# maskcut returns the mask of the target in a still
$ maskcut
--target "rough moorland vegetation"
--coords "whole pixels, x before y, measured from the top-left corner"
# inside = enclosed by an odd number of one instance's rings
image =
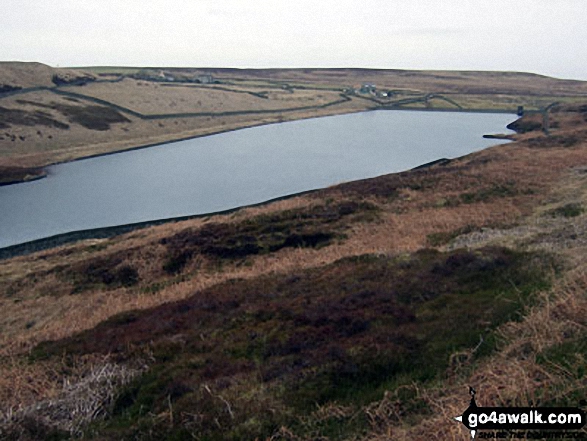
[[[468,386],[476,387],[480,406],[577,406],[587,392],[585,365],[587,328],[587,142],[584,106],[552,108],[549,136],[534,115],[520,121],[516,141],[427,168],[348,183],[295,198],[226,215],[166,224],[107,239],[88,240],[0,262],[0,330],[0,402],[0,435],[7,439],[97,439],[308,440],[465,439],[469,434],[452,419],[468,406]]]

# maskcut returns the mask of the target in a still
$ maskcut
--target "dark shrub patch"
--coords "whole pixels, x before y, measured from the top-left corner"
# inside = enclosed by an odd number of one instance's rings
[[[123,262],[122,258],[112,257],[98,258],[77,265],[67,270],[63,274],[66,279],[73,281],[74,287],[72,293],[78,293],[97,286],[102,285],[108,288],[128,287],[136,285],[139,281],[138,271],[133,267]]]
[[[194,252],[187,250],[189,251],[178,252],[168,257],[163,266],[164,271],[168,274],[173,275],[181,272],[192,256]]]
[[[558,145],[564,147],[571,147],[579,143],[582,140],[578,137],[573,135],[558,135],[553,137],[552,136],[551,142],[553,142]]]
[[[128,312],[120,313],[108,319],[107,322],[113,325],[124,325],[129,324],[135,322],[138,318],[138,313],[134,311],[130,311]]]
[[[435,264],[431,271],[435,274],[439,274],[444,276],[448,276],[453,274],[457,271],[464,268],[466,269],[472,265],[472,264],[477,263],[477,259],[475,255],[471,252],[465,251],[457,251],[457,252],[447,257],[445,261],[440,263]]]
[[[56,86],[69,85],[75,85],[82,86],[90,82],[95,81],[95,78],[90,76],[84,75],[78,75],[56,74],[52,76],[52,81]]]
[[[279,244],[275,244],[269,247],[269,251],[276,251],[283,248],[292,247],[310,247],[314,248],[322,244],[328,243],[333,237],[333,235],[319,232],[318,233],[308,234],[292,234],[287,236],[283,242]]]
[[[566,148],[572,147],[579,143],[584,136],[584,132],[581,137],[574,134],[568,135],[559,135],[543,136],[530,139],[526,141],[530,147],[543,148],[561,147]]]
[[[584,211],[580,203],[570,203],[561,207],[548,211],[548,214],[553,217],[560,217],[558,216],[567,217],[575,217],[581,215]]]
[[[415,170],[405,173],[391,174],[374,178],[359,180],[341,184],[336,187],[336,189],[347,195],[355,195],[359,196],[367,194],[386,202],[396,199],[400,191],[405,188],[418,191],[425,191],[434,188],[439,180],[437,173],[439,171],[432,169]],[[317,192],[317,196],[328,197],[329,190]]]
[[[488,188],[484,188],[474,192],[462,193],[460,196],[461,201],[466,204],[488,201],[489,200],[496,198],[510,197],[518,194],[518,191],[515,189],[514,184],[507,183],[502,185],[494,185]]]
[[[128,265],[123,265],[116,270],[112,275],[111,284],[114,284],[122,286],[129,287],[137,284],[139,280],[138,273],[136,269]]]
[[[91,105],[83,107],[79,106],[61,105],[56,106],[58,112],[59,111],[68,118],[70,122],[79,124],[88,129],[100,131],[105,131],[110,129],[110,124],[117,123],[127,123],[131,121],[121,114],[121,113],[114,109],[108,107],[96,105]]]
[[[40,111],[27,111],[19,109],[11,109],[3,107],[0,107],[0,128],[7,128],[12,125],[31,126],[35,126],[39,125],[49,127],[53,127],[61,129],[69,129],[69,125],[66,124],[52,118],[50,114]]]
[[[55,102],[47,104],[24,100],[18,100],[17,103],[31,105],[42,108],[55,110],[59,112],[63,115],[68,118],[69,122],[79,124],[91,130],[105,131],[110,129],[110,124],[117,123],[132,122],[119,112],[112,108],[99,105],[90,105],[86,106],[80,105],[71,105]],[[35,114],[42,114],[44,113],[36,110]]]
[[[1,84],[0,87],[0,94],[15,91],[20,90],[23,88],[18,86],[13,86],[5,84]]]
[[[542,130],[542,117],[532,116],[525,116],[507,125],[507,128],[521,134],[539,130]]]
[[[315,206],[309,209],[291,210],[269,215],[263,215],[237,223],[215,223],[207,224],[197,230],[189,229],[161,241],[168,248],[168,256],[163,269],[169,274],[176,274],[182,271],[192,257],[199,254],[215,259],[241,259],[254,255],[278,251],[284,248],[293,248],[298,247],[313,248],[328,245],[336,238],[341,237],[340,233],[345,227],[343,220],[362,221],[367,212],[371,218],[377,210],[373,205],[363,202],[346,201],[334,204]]]
[[[56,429],[47,424],[39,418],[36,418],[32,416],[25,416],[18,422],[3,428],[0,432],[3,440],[8,441],[35,440],[58,441],[71,439],[70,434],[65,431]]]

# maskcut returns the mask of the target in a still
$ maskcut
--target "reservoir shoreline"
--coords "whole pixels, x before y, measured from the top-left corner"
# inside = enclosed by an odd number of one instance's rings
[[[179,144],[170,149],[156,149],[147,154],[127,152],[130,156],[79,165],[80,159],[63,164],[63,169],[55,170],[49,169],[50,183],[30,183],[0,192],[0,206],[4,205],[0,223],[5,225],[0,258],[36,251],[87,238],[109,237],[149,226],[228,213],[247,207],[254,207],[302,195],[341,183],[355,181],[448,163],[448,158],[458,158],[491,146],[488,140],[481,141],[483,134],[499,131],[509,123],[504,117],[443,116],[441,112],[423,118],[404,111],[393,115],[386,112],[364,112],[294,121],[290,125],[262,124],[273,128],[220,137],[200,136],[201,142]],[[172,143],[156,143],[154,147]]]
[[[228,215],[243,209],[261,207],[277,202],[307,195],[321,191],[323,188],[309,190],[290,194],[252,204],[244,205],[220,211],[152,220],[127,224],[88,229],[68,232],[5,247],[0,247],[0,260],[26,255],[36,252],[41,251],[84,240],[95,239],[106,239],[150,227],[160,225],[210,217]],[[424,169],[435,166],[444,166],[459,158],[439,158],[439,159],[417,166],[409,170],[390,174],[404,173]]]
[[[164,141],[150,142],[118,150],[93,154],[77,158],[67,160],[50,162],[41,167],[30,167],[30,170],[40,170],[40,174],[32,178],[26,179],[16,179],[4,182],[0,181],[0,187],[26,183],[47,178],[49,174],[46,169],[53,166],[77,162],[85,160],[114,155],[121,153],[129,152],[196,139],[252,128],[286,123],[290,122],[316,119],[342,115],[365,113],[382,110],[388,111],[423,112],[471,113],[492,114],[509,114],[516,115],[516,110],[498,109],[482,109],[414,108],[383,106],[379,106],[366,109],[329,114],[298,118],[281,121],[261,122],[245,123],[236,127],[214,131],[209,133],[184,136],[169,139]],[[488,138],[494,135],[488,134]]]
[[[84,240],[93,239],[105,239],[124,234],[137,230],[169,223],[173,223],[216,216],[228,215],[243,209],[250,208],[260,207],[277,202],[318,192],[323,189],[315,189],[281,196],[257,203],[240,206],[220,211],[152,220],[127,224],[88,229],[68,232],[5,247],[0,247],[0,260],[7,259],[53,248],[63,245]]]

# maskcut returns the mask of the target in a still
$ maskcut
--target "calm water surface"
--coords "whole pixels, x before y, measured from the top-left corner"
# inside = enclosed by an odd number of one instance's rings
[[[188,215],[213,212],[264,201],[272,198],[352,180],[405,170],[443,157],[454,158],[496,144],[496,140],[483,139],[482,134],[507,132],[505,126],[515,119],[515,115],[437,112],[378,111],[328,117],[257,127],[49,167],[49,178],[29,183],[0,187],[0,247],[7,246],[72,231]]]

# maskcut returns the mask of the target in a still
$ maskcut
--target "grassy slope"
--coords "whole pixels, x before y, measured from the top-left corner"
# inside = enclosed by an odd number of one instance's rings
[[[0,62],[0,93],[29,88],[42,87],[55,87],[54,78],[73,79],[86,76],[91,78],[92,74],[70,69],[56,69],[40,63],[8,62]],[[31,113],[18,108],[10,108],[0,107],[0,145],[2,145],[0,156],[7,156],[6,148],[15,151],[15,143],[23,143],[30,132],[33,133],[41,128],[50,127],[56,127],[65,128],[65,124],[54,120],[40,113]],[[43,162],[25,161],[23,163],[6,161],[0,164],[0,185],[37,179],[44,176],[44,172],[40,166],[47,165]],[[14,123],[32,128],[24,133],[22,131],[12,132],[8,130]]]
[[[23,88],[36,87],[42,86],[47,87],[54,86],[53,78],[56,76],[64,78],[73,78],[86,75],[86,73],[78,70],[70,69],[57,69],[40,63],[26,62],[0,62],[0,86],[4,85]]]
[[[513,318],[530,293],[546,286],[538,269],[524,265],[531,256],[514,254],[500,249],[483,249],[476,253],[458,252],[445,255],[424,251],[399,260],[381,257],[365,257],[343,260],[327,266],[286,276],[267,276],[240,283],[228,282],[198,293],[188,299],[139,314],[129,313],[115,317],[91,330],[68,340],[42,345],[33,351],[33,357],[63,354],[110,354],[120,362],[129,359],[151,357],[149,373],[132,383],[114,405],[114,419],[97,431],[124,438],[205,436],[211,439],[253,439],[257,436],[269,437],[283,425],[296,427],[300,435],[312,435],[304,426],[297,428],[301,416],[310,415],[313,408],[335,402],[356,409],[380,398],[384,390],[415,381],[424,384],[442,377],[449,364],[446,355],[475,346],[481,334],[486,341],[478,355],[490,352],[494,345],[492,329],[504,321]],[[337,438],[368,429],[365,419],[356,422],[346,417],[334,427],[316,425],[319,431]],[[169,410],[168,395],[178,416],[172,428],[167,421],[158,422],[143,413],[147,409],[156,414]],[[222,398],[230,403],[232,418]],[[220,431],[214,420],[222,421]]]
[[[52,426],[58,439],[69,431],[103,439],[182,439],[191,435],[205,439],[375,439],[462,439],[464,429],[450,419],[467,407],[467,385],[477,387],[480,405],[575,405],[585,394],[586,231],[587,175],[587,111],[583,106],[555,110],[551,117],[552,136],[545,137],[535,116],[520,121],[517,143],[495,147],[440,166],[344,184],[311,195],[221,217],[165,225],[106,240],[84,242],[0,262],[1,322],[0,399],[9,406],[23,410],[3,415],[4,436],[39,438]],[[82,428],[94,415],[110,417]]]

